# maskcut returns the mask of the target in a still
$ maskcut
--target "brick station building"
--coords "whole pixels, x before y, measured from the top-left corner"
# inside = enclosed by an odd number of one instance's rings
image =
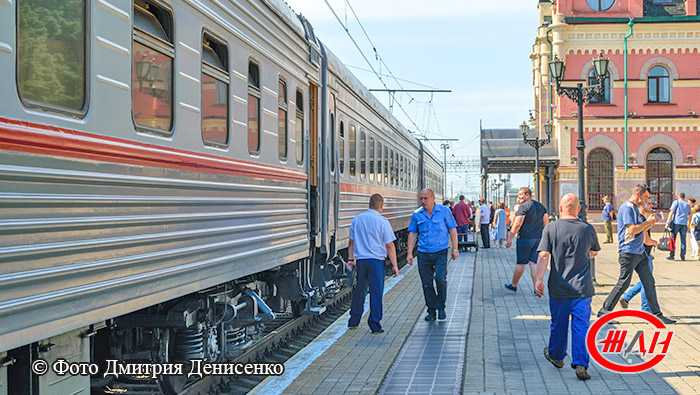
[[[542,130],[546,122],[553,122],[553,137],[558,145],[559,165],[554,174],[553,193],[556,206],[560,195],[571,192],[578,194],[578,160],[585,160],[587,201],[591,211],[603,209],[602,196],[613,195],[616,208],[627,199],[634,185],[643,182],[651,186],[654,205],[667,210],[678,192],[685,192],[687,197],[700,198],[700,55],[700,0],[540,0],[538,4],[540,23],[532,53],[535,106],[535,129]],[[563,86],[575,86],[578,82],[595,84],[592,59],[601,51],[610,60],[604,95],[595,98],[584,106],[583,114],[584,120],[585,158],[577,158],[577,104],[567,98],[558,96],[550,82],[548,64],[551,53],[556,55],[566,63]],[[625,38],[628,34],[627,49],[627,96],[625,92]],[[627,171],[625,167],[625,125],[627,121]],[[624,114],[627,100],[627,120]]]

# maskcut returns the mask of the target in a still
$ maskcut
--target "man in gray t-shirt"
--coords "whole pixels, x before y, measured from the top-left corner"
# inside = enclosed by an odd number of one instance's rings
[[[580,380],[590,379],[587,370],[589,359],[585,340],[589,325],[591,310],[591,302],[594,291],[590,268],[590,258],[595,257],[600,249],[597,235],[593,227],[577,218],[580,207],[578,198],[572,194],[567,194],[562,199],[560,205],[561,219],[548,225],[544,229],[538,248],[537,279],[534,292],[540,297],[544,294],[543,278],[551,256],[551,265],[548,286],[550,297],[551,324],[549,344],[544,350],[545,358],[557,368],[564,367],[563,359],[566,355],[569,316],[571,316],[572,350],[572,366]]]

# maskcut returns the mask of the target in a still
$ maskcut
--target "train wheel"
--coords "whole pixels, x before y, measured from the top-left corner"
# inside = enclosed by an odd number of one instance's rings
[[[156,361],[163,363],[174,362],[175,358],[175,335],[171,336],[171,331],[167,329],[156,329],[159,331],[158,348],[156,359]],[[184,390],[187,379],[185,374],[178,376],[159,376],[157,380],[160,391],[166,395],[175,395],[180,393]]]

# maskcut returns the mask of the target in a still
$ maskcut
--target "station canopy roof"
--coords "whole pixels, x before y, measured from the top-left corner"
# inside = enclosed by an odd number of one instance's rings
[[[532,172],[535,164],[535,148],[527,144],[523,141],[523,137],[519,129],[481,129],[481,155],[482,167],[485,167],[487,173],[515,173]],[[550,143],[540,148],[540,166],[546,166],[551,165],[558,166],[559,162],[558,141],[553,138]],[[530,137],[535,137],[532,131]]]

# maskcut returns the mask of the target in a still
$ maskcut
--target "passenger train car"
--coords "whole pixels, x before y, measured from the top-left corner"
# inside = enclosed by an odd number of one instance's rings
[[[351,218],[366,209],[369,196],[377,191],[385,197],[385,213],[404,248],[409,217],[418,206],[417,193],[423,186],[442,191],[442,167],[315,36],[310,23],[280,0],[64,0],[0,0],[0,171],[0,395],[20,393],[90,393],[90,388],[109,384],[110,377],[32,375],[30,367],[35,360],[103,363],[107,359],[126,361],[184,361],[194,358],[218,361],[229,359],[246,348],[277,313],[323,314],[322,302],[343,287]],[[158,382],[163,393],[179,393],[185,382],[177,377],[161,377]]]

